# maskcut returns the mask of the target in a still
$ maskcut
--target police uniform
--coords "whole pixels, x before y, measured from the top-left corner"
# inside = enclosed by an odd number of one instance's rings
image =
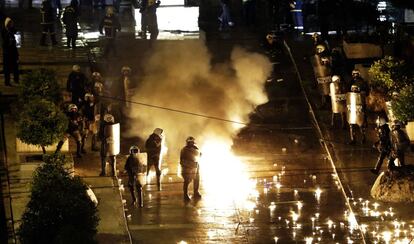
[[[330,84],[331,107],[332,109],[331,122],[331,126],[334,126],[334,118],[336,114],[339,114],[341,118],[341,122],[342,128],[345,128],[346,105],[346,99],[345,88],[342,82],[340,77],[336,75],[332,77],[332,81]]]
[[[40,44],[42,45],[46,45],[46,35],[49,34],[51,39],[52,45],[57,45],[54,24],[56,16],[55,17],[56,14],[52,7],[50,0],[44,0],[41,5],[40,14],[41,12],[41,17],[42,35]]]
[[[395,164],[394,163],[395,159],[398,159],[400,166],[405,166],[405,152],[410,146],[410,140],[406,132],[401,129],[401,124],[400,122],[396,122],[394,123],[399,123],[392,126],[391,139],[391,151],[390,162],[389,164],[392,168]]]
[[[353,88],[351,88],[351,92],[346,93],[347,111],[347,121],[349,125],[350,129],[350,144],[352,145],[356,143],[356,127],[359,127],[362,137],[362,142],[365,143],[365,130],[367,125],[366,122],[365,99],[363,95],[359,91],[359,87],[353,85]]]
[[[111,168],[111,176],[116,176],[116,156],[119,152],[119,148],[117,149],[113,146],[118,142],[114,140],[120,140],[114,137],[112,129],[115,124],[113,116],[109,114],[105,114],[103,120],[101,119],[100,131],[101,149],[100,153],[101,155],[101,172],[100,176],[106,176],[106,161],[108,158]],[[106,119],[110,117],[112,119]]]
[[[199,149],[196,145],[193,139],[189,138],[191,139],[187,139],[187,146],[183,147],[180,153],[180,163],[182,170],[182,175],[184,179],[183,190],[185,200],[189,200],[188,191],[188,187],[190,183],[194,180],[193,186],[194,192],[194,197],[199,198],[201,197],[199,190],[199,178],[200,180],[199,171],[199,160],[201,153]]]
[[[374,143],[374,147],[378,150],[379,154],[375,167],[370,171],[377,175],[381,167],[384,159],[390,156],[391,148],[390,131],[389,127],[387,123],[385,123],[385,119],[379,118],[377,122],[377,126],[375,129],[378,137],[378,141]],[[390,160],[389,163],[388,168],[390,168]]]
[[[68,111],[66,114],[69,120],[68,127],[64,135],[64,139],[60,141],[59,142],[57,146],[56,152],[60,151],[60,150],[63,145],[65,140],[66,140],[71,136],[75,139],[77,148],[76,153],[78,158],[81,158],[82,147],[82,134],[81,134],[84,127],[84,122],[83,118],[79,112],[77,107],[75,104],[72,104],[68,105]]]
[[[125,169],[128,175],[128,186],[130,190],[131,196],[133,200],[133,204],[137,203],[137,199],[135,196],[135,190],[137,191],[138,201],[138,206],[143,208],[143,196],[142,187],[145,185],[146,179],[145,179],[147,167],[138,157],[139,149],[136,147],[131,147],[130,154],[127,159],[125,165],[124,169]]]
[[[85,120],[85,126],[83,135],[82,140],[82,145],[84,146],[86,138],[87,138],[88,134],[92,134],[91,143],[91,149],[94,151],[98,151],[97,144],[98,123],[100,118],[99,115],[99,108],[96,104],[95,96],[94,98],[93,94],[87,93],[86,93],[82,108],[82,112],[84,116]]]
[[[161,154],[163,139],[163,130],[158,128],[154,130],[154,132],[149,137],[146,141],[145,146],[147,154],[147,165],[148,163],[147,172],[147,177],[148,175],[152,165],[154,167],[156,171],[157,181],[157,187],[160,192],[161,188]]]
[[[81,72],[80,73],[80,68],[78,65],[74,65],[72,71],[69,75],[67,81],[67,91],[71,92],[72,96],[72,102],[77,105],[80,106],[82,103],[85,95],[85,91],[87,80],[86,76]]]
[[[160,1],[154,0],[143,0],[142,3],[140,11],[141,13],[141,29],[142,35],[145,39],[147,30],[150,32],[150,39],[152,40],[156,40],[159,33],[158,25],[157,23],[156,8],[160,5]]]
[[[100,33],[105,35],[105,45],[104,52],[103,56],[106,58],[110,51],[112,51],[116,56],[116,51],[115,40],[117,31],[121,31],[121,26],[119,21],[117,17],[114,14],[112,9],[108,7],[107,12],[107,13],[100,23],[99,28]]]

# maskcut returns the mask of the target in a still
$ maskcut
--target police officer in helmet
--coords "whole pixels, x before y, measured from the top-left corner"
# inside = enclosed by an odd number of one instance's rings
[[[392,125],[391,138],[391,153],[389,166],[390,166],[391,170],[394,165],[395,167],[395,160],[398,159],[400,166],[405,166],[405,153],[408,149],[410,146],[410,140],[408,136],[405,131],[402,130],[402,124],[399,120],[395,120]]]
[[[381,168],[384,159],[390,156],[391,149],[390,130],[388,125],[386,122],[385,118],[379,116],[376,122],[377,126],[375,129],[379,140],[374,143],[374,148],[378,150],[379,154],[376,164],[374,168],[370,170],[372,173],[377,174]],[[390,167],[390,165],[387,166]]]
[[[133,202],[133,205],[138,204],[139,207],[143,207],[143,195],[142,188],[145,184],[146,165],[140,160],[138,156],[140,149],[136,146],[131,146],[129,151],[131,152],[126,161],[125,167],[124,167],[128,175],[128,184]],[[134,192],[137,191],[138,203]]]
[[[109,134],[109,130],[106,128],[111,125],[115,124],[115,120],[114,116],[108,113],[103,116],[103,121],[101,121],[100,130],[99,135],[100,133],[101,147],[100,155],[101,157],[101,171],[100,176],[105,176],[106,174],[106,160],[109,159],[109,161],[111,168],[111,176],[115,176],[116,174],[116,155],[111,148],[114,143],[114,138]]]
[[[147,154],[147,165],[148,163],[147,172],[147,177],[148,175],[150,170],[153,165],[156,171],[157,181],[157,187],[159,192],[161,189],[161,160],[162,162],[161,156],[162,146],[164,138],[164,133],[163,129],[159,128],[156,128],[146,141],[145,145]]]
[[[182,170],[182,176],[184,179],[183,189],[184,197],[185,202],[191,199],[188,194],[188,187],[190,183],[194,180],[193,186],[194,194],[193,198],[201,198],[201,194],[199,192],[199,178],[200,180],[199,171],[199,158],[201,157],[201,153],[199,149],[196,144],[194,137],[191,136],[186,139],[186,146],[181,149],[180,156],[180,163]]]
[[[78,108],[76,104],[69,104],[67,109],[67,113],[66,114],[69,120],[68,128],[66,131],[62,140],[60,140],[57,146],[56,152],[60,151],[63,145],[65,140],[66,140],[71,136],[75,139],[76,143],[76,154],[79,159],[83,156],[81,154],[83,146],[82,145],[82,133],[84,126],[83,122],[84,124],[83,118],[79,112],[78,113]]]

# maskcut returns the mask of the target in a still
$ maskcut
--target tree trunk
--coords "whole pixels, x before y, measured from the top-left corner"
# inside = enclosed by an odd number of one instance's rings
[[[41,146],[43,153],[44,154],[46,154],[46,151],[45,146]]]

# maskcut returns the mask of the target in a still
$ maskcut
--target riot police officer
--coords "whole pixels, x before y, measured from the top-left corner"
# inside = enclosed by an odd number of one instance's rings
[[[119,154],[120,147],[119,142],[119,136],[117,139],[116,134],[119,135],[119,126],[116,128],[115,117],[108,113],[103,116],[103,120],[101,120],[100,131],[101,149],[100,153],[101,159],[101,171],[100,176],[106,176],[106,161],[108,158],[111,168],[111,176],[116,176],[116,155]]]
[[[184,200],[188,201],[190,198],[188,195],[188,187],[190,183],[194,180],[193,186],[194,192],[194,198],[201,198],[201,194],[199,192],[199,178],[200,180],[199,171],[199,160],[201,153],[199,149],[196,144],[194,137],[191,136],[186,139],[186,146],[181,149],[180,156],[180,163],[182,170],[182,175],[184,179],[183,190],[184,196]]]
[[[140,149],[136,146],[130,146],[130,154],[127,159],[124,167],[128,175],[128,184],[133,202],[133,206],[137,203],[139,207],[143,207],[143,195],[142,188],[145,184],[146,180],[145,181],[146,171],[147,166],[138,156]],[[135,190],[137,191],[138,203],[135,194]]]
[[[400,166],[405,166],[405,154],[406,150],[410,147],[410,140],[406,132],[401,129],[402,124],[399,120],[395,120],[392,125],[391,140],[391,152],[390,161],[389,165],[392,167],[395,166],[395,159],[398,159]]]
[[[116,56],[116,51],[115,40],[117,31],[121,31],[121,26],[119,21],[117,17],[115,16],[113,7],[108,7],[106,11],[106,15],[105,16],[101,21],[99,27],[99,31],[101,34],[105,34],[105,43],[104,52],[103,56],[106,58],[110,51],[112,51]]]
[[[320,95],[321,95],[321,107],[325,107],[329,98],[330,90],[330,85],[332,77],[331,78],[332,71],[331,62],[331,58],[326,49],[325,45],[316,45],[316,53],[311,60]]]
[[[361,94],[362,92],[365,96],[365,97],[369,95],[369,87],[367,83],[362,77],[360,72],[358,69],[354,69],[351,74],[351,79],[348,88],[349,89],[353,86],[351,85],[356,85],[360,88]]]
[[[97,142],[98,125],[97,125],[99,121],[99,108],[100,107],[96,106],[96,101],[94,95],[91,93],[86,93],[85,96],[82,108],[82,112],[84,116],[85,120],[85,128],[82,139],[82,146],[84,146],[88,134],[92,134],[91,141],[91,150],[94,151],[98,151]]]
[[[88,89],[95,97],[100,96],[104,94],[104,85],[102,77],[100,73],[98,72],[93,72],[92,74],[91,81],[89,85]]]
[[[77,146],[76,153],[77,157],[80,158],[82,157],[81,154],[83,146],[82,145],[82,137],[83,123],[84,123],[83,119],[81,115],[78,111],[78,108],[76,104],[69,104],[67,109],[67,113],[66,114],[69,120],[68,128],[64,135],[64,139],[59,141],[58,145],[57,146],[56,152],[60,151],[60,150],[63,145],[65,140],[66,140],[71,136],[75,139],[76,143],[76,148]]]
[[[150,170],[153,165],[156,171],[157,183],[157,188],[159,192],[161,189],[161,161],[162,163],[161,154],[164,137],[164,133],[163,129],[159,128],[156,128],[146,141],[145,145],[147,154],[147,165],[148,163],[147,172],[147,177],[148,175]]]
[[[41,12],[41,18],[42,34],[41,38],[40,45],[46,45],[46,37],[49,33],[52,44],[53,45],[57,45],[55,30],[54,26],[56,17],[56,13],[53,8],[50,0],[44,0],[41,5],[40,14]]]
[[[378,150],[379,154],[376,164],[374,168],[370,170],[372,173],[377,174],[381,168],[384,159],[388,157],[389,157],[391,149],[390,130],[388,125],[386,122],[385,118],[381,117],[378,117],[376,124],[377,125],[375,129],[379,140],[374,143],[374,148]],[[390,168],[390,164],[389,163],[388,168]]]
[[[82,104],[84,97],[86,88],[87,80],[86,76],[81,72],[81,69],[79,65],[73,65],[72,70],[72,71],[69,75],[67,81],[67,91],[71,92],[72,94],[72,102],[75,104],[79,106]]]
[[[356,127],[358,126],[360,130],[362,138],[362,143],[365,143],[366,116],[365,105],[363,104],[365,101],[362,95],[358,86],[352,84],[351,91],[347,93],[346,97],[347,107],[347,121],[349,125],[350,129],[350,140],[349,144],[353,145],[356,144]]]
[[[334,75],[333,77],[332,75],[332,81],[330,84],[331,107],[332,108],[331,123],[332,128],[334,125],[334,119],[335,115],[339,114],[341,118],[341,124],[342,128],[345,128],[346,105],[346,97],[345,88],[343,83],[338,75]]]

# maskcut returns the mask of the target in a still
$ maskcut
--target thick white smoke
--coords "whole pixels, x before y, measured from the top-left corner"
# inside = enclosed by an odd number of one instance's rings
[[[202,41],[186,41],[184,42],[174,42],[158,45],[147,63],[138,89],[130,100],[153,105],[226,119],[244,122],[248,122],[248,115],[256,105],[267,102],[267,97],[264,91],[264,84],[271,71],[272,65],[265,56],[247,51],[241,48],[236,48],[232,51],[231,60],[225,63],[211,65],[211,55]],[[232,136],[238,131],[239,125],[192,115],[138,105],[129,106],[127,114],[132,121],[128,134],[146,139],[156,127],[164,129],[166,137],[166,142],[170,154],[177,154],[172,157],[178,157],[179,149],[185,145],[185,139],[189,136],[194,136],[199,144],[210,138],[219,138],[231,144]]]

